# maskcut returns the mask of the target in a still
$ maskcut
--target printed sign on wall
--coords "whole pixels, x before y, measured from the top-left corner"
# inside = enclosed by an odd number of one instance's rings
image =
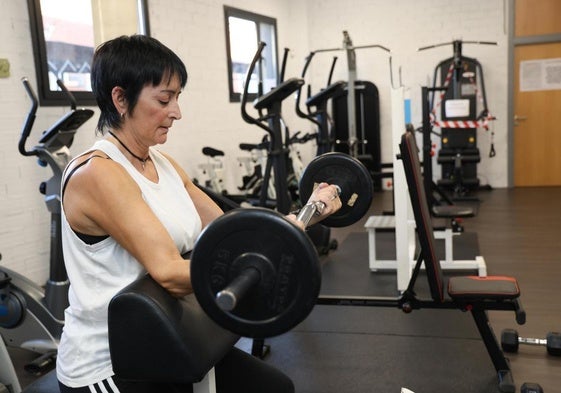
[[[524,92],[527,91],[552,90],[561,89],[561,58],[553,58],[555,59],[532,60],[524,61],[520,62],[520,91]]]

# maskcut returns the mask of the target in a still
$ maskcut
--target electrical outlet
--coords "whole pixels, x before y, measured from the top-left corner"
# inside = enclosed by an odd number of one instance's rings
[[[8,59],[0,58],[0,78],[6,78],[10,76],[10,64]]]

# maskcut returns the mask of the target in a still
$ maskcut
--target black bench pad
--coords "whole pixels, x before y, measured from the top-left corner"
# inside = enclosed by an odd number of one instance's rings
[[[238,336],[221,328],[205,314],[193,294],[181,299],[173,297],[149,276],[145,276],[120,291],[110,302],[108,319],[110,351],[114,371],[120,378],[136,381],[144,381],[178,383],[192,383],[201,381],[209,370],[228,353],[239,339]]]

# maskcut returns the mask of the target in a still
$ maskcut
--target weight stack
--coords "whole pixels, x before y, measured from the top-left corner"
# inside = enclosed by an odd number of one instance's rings
[[[441,132],[441,140],[442,146],[438,153],[437,161],[441,166],[441,179],[438,180],[437,185],[452,188],[457,185],[459,185],[468,190],[476,190],[479,186],[479,180],[477,176],[477,165],[480,161],[480,153],[477,147],[476,128],[459,129],[451,128],[443,128]]]

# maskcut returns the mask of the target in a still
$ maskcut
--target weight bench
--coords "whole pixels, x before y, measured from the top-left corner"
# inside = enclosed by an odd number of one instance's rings
[[[503,353],[488,319],[487,311],[493,310],[510,311],[514,312],[518,324],[524,324],[526,316],[520,301],[520,291],[516,278],[504,276],[452,276],[445,280],[439,260],[436,255],[435,240],[427,196],[424,186],[418,153],[413,133],[406,133],[401,137],[400,150],[416,225],[416,230],[420,246],[419,254],[410,280],[406,290],[398,298],[384,297],[364,297],[320,295],[316,304],[385,307],[396,307],[407,313],[423,308],[442,309],[456,309],[471,313],[481,338],[490,357],[498,377],[499,388],[501,392],[515,393],[515,388],[509,364]],[[415,292],[415,283],[424,262],[431,298],[420,298]]]
[[[194,393],[215,393],[214,366],[229,352],[240,337],[219,327],[203,312],[193,294],[181,299],[174,297],[147,275],[120,291],[110,302],[108,312],[109,340],[111,358],[115,374],[121,378],[133,381],[144,381],[183,384],[193,384]]]

